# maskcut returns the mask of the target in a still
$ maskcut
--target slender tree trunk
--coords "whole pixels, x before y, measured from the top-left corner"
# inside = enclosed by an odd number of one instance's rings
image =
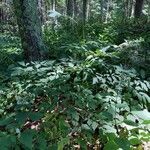
[[[43,13],[42,0],[38,0],[38,9],[40,17],[40,22],[41,20],[42,26],[44,24]]]
[[[55,11],[56,3],[56,1],[55,0],[51,0],[51,8],[54,12]]]
[[[66,14],[71,17],[73,17],[74,13],[74,0],[67,0],[66,4],[67,6],[67,13]]]
[[[131,0],[129,2],[129,18],[132,17],[133,12],[134,2],[135,1]]]
[[[126,18],[129,18],[129,0],[127,0],[125,1],[126,5]]]
[[[150,1],[147,1],[148,7],[148,22],[150,22]]]
[[[100,4],[101,10],[100,8],[101,14],[100,13],[101,17],[100,15],[101,18],[101,22],[105,21],[104,20],[104,0],[100,0]]]
[[[4,20],[3,17],[4,15],[2,5],[0,8],[0,32],[3,32],[3,24]]]
[[[83,0],[83,10],[82,14],[83,12],[82,19],[82,23],[83,21],[82,25],[83,23],[82,28],[83,35],[82,35],[84,39],[85,37],[85,26],[86,22],[88,19],[88,4],[89,0]]]
[[[88,21],[89,13],[89,0],[83,0],[83,20],[84,22]]]
[[[74,6],[74,18],[77,18],[79,12],[77,11],[79,11],[78,8],[77,0],[74,0],[74,4],[73,2]]]
[[[13,0],[14,7],[15,9],[15,13],[17,17],[17,21],[19,28],[20,35],[22,43],[22,47],[24,51],[24,57],[26,62],[36,61],[37,60],[41,60],[44,56],[44,52],[46,49],[46,48],[42,40],[42,34],[40,18],[39,19],[37,5],[38,5],[37,0]]]
[[[144,0],[136,0],[134,12],[134,16],[135,18],[139,18],[141,16],[144,2]]]
[[[5,26],[3,25],[7,23],[6,16],[7,5],[5,1],[6,0],[1,0],[0,3],[0,25],[2,25],[2,27],[0,29],[1,32],[4,32],[3,27]]]
[[[110,0],[107,0],[107,2],[106,15],[105,22],[107,23],[109,19],[109,14],[110,16],[109,12],[110,14],[109,10],[110,6]]]
[[[56,10],[56,0],[51,0],[51,10],[54,11]],[[57,18],[52,18],[52,28],[55,33],[55,26],[57,23]]]

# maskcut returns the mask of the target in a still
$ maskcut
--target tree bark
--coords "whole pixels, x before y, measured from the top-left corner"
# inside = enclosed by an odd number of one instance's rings
[[[83,0],[83,20],[85,23],[88,19],[89,15],[89,0]]]
[[[83,0],[83,5],[82,18],[82,35],[84,40],[86,35],[85,31],[85,27],[87,20],[88,22],[89,12],[89,0]]]
[[[134,12],[134,16],[135,18],[139,18],[141,16],[142,12],[143,4],[144,4],[144,0],[136,0]]]
[[[134,8],[133,10],[134,6],[134,2],[135,1],[131,0],[129,2],[129,18],[132,17],[133,17],[133,14],[134,10],[133,12]]]
[[[71,17],[73,17],[74,13],[74,1],[72,0],[67,0],[66,5],[67,3],[67,15]]]
[[[74,0],[74,4],[73,2],[74,8],[74,18],[77,18],[79,11],[78,13],[79,9],[78,11],[79,8],[78,7],[77,0]]]
[[[101,14],[100,13],[101,21],[102,23],[104,20],[104,0],[99,0],[101,9],[100,8]]]
[[[55,0],[51,0],[51,8],[54,12],[55,10],[56,4]]]
[[[24,57],[26,62],[36,61],[39,60],[43,59],[46,48],[42,40],[42,35],[41,24],[40,19],[38,15],[38,1],[36,0],[13,0],[14,7],[18,25],[19,29],[20,37],[21,37],[22,47],[24,51]]]

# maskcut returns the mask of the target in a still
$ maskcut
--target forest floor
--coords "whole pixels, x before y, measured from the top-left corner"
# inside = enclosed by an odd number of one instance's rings
[[[115,150],[119,149],[128,150],[133,149],[142,150],[146,150],[150,149],[150,115],[149,111],[150,97],[150,83],[147,70],[139,72],[132,65],[140,62],[133,61],[135,57],[141,58],[137,55],[133,56],[132,50],[129,57],[123,58],[129,49],[137,47],[131,44],[126,47],[122,47],[114,45],[107,45],[103,48],[99,47],[100,43],[96,42],[87,42],[81,45],[73,43],[64,49],[69,49],[68,55],[71,53],[71,57],[65,57],[39,62],[35,62],[31,64],[25,64],[23,61],[21,46],[19,38],[7,35],[1,35],[0,38],[0,89],[0,149],[4,150],[17,149],[37,149],[41,150],[52,149],[65,150],[78,149]]]

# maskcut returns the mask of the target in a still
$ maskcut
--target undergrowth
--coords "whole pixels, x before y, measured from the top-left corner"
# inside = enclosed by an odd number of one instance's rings
[[[49,49],[49,60],[41,62],[33,62],[29,64],[22,61],[22,52],[19,38],[2,34],[0,37],[0,46],[1,50],[0,57],[0,139],[0,149],[5,150],[15,149],[19,150],[23,149],[28,150],[50,150],[48,149],[57,150],[93,149],[116,150],[120,149],[127,150],[142,149],[144,143],[150,142],[150,95],[149,44],[149,35],[142,32],[138,33],[136,40],[132,34],[135,28],[127,25],[122,26],[112,25],[105,25],[93,24],[92,26],[87,24],[86,32],[88,33],[86,39],[81,39],[80,28],[74,33],[68,34],[64,28],[60,28],[55,31],[45,29],[44,33],[45,39]],[[148,29],[148,26],[144,26],[144,29]],[[123,26],[126,30],[120,30]],[[120,34],[123,36],[121,40]]]
[[[80,147],[83,149],[98,147],[108,150],[121,148],[125,150],[131,149],[135,147],[140,147],[143,142],[149,142],[149,114],[148,110],[150,101],[149,93],[150,89],[150,83],[144,79],[142,81],[134,69],[125,69],[121,66],[109,64],[107,55],[101,51],[101,53],[93,53],[87,56],[84,61],[76,61],[72,59],[63,59],[30,64],[19,63],[18,66],[9,68],[10,75],[1,79],[1,92],[0,90],[1,102],[0,108],[1,114],[1,118],[0,125],[1,129],[0,142],[2,140],[1,149],[61,149],[75,149],[75,147]]]

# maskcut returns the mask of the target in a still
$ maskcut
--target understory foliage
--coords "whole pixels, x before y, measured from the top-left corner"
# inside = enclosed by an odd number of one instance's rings
[[[10,34],[0,34],[0,70],[3,71],[3,70],[5,71],[8,66],[15,63],[15,61],[19,61],[22,57],[20,56],[22,52],[20,44],[20,39],[18,37],[9,35]]]
[[[150,115],[148,111],[150,102],[150,85],[149,81],[145,79],[141,79],[141,75],[134,69],[127,69],[126,65],[119,65],[113,60],[118,60],[118,62],[124,62],[125,60],[121,58],[121,49],[118,45],[115,49],[114,46],[101,49],[96,49],[96,51],[85,50],[89,43],[86,43],[82,48],[86,51],[82,51],[84,60],[80,59],[67,58],[63,58],[55,60],[26,64],[23,62],[19,62],[16,66],[12,65],[8,68],[8,72],[7,76],[1,75],[0,94],[0,114],[1,112],[0,127],[1,131],[0,136],[0,149],[4,150],[13,149],[37,149],[42,150],[51,149],[55,150],[72,149],[76,149],[80,147],[82,149],[94,149],[94,148],[107,150],[112,149],[116,150],[120,148],[126,150],[137,148],[142,148],[142,143],[150,140],[149,128],[150,120]]]
[[[82,33],[83,27],[79,21],[75,22],[73,19],[71,23],[64,17],[58,19],[58,25],[52,29],[51,26],[43,25],[43,30],[44,40],[49,51],[47,55],[47,60],[39,62],[24,63],[23,59],[20,39],[15,35],[9,35],[7,32],[0,35],[0,133],[0,150],[81,150],[137,150],[142,150],[144,146],[150,141],[150,52],[150,24],[146,23],[142,20],[136,22],[132,19],[128,19],[124,21],[115,18],[106,23],[102,23],[91,19],[85,25],[85,35],[84,39]]]

